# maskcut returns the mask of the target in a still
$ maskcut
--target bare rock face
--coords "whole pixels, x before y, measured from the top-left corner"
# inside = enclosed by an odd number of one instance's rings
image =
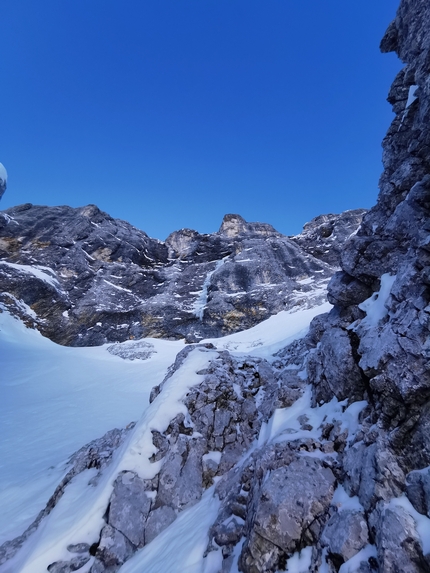
[[[378,558],[379,570],[383,573],[393,573],[401,570],[413,573],[418,573],[428,570],[428,566],[422,556],[421,543],[420,537],[416,529],[416,523],[410,514],[401,506],[390,506],[381,502],[374,511],[371,516],[370,521],[371,525],[376,533],[376,544],[378,548]]]
[[[7,309],[56,342],[66,345],[95,345],[145,337],[184,338],[193,343],[207,337],[215,337],[250,327],[282,310],[310,307],[325,300],[324,289],[339,262],[339,252],[346,236],[357,229],[362,216],[328,216],[335,219],[336,235],[324,247],[324,257],[312,255],[312,246],[317,239],[307,231],[302,247],[299,235],[292,240],[265,223],[248,223],[238,215],[226,215],[218,232],[210,235],[202,235],[186,228],[172,233],[164,243],[150,238],[124,221],[115,220],[92,205],[77,209],[66,207],[43,207],[26,204],[7,210],[0,218],[0,279],[2,286],[0,301]]]
[[[281,554],[292,554],[304,544],[304,539],[308,538],[309,543],[316,542],[322,529],[321,525],[328,510],[334,491],[335,478],[331,470],[323,465],[320,460],[308,457],[302,457],[287,465],[271,472],[264,480],[258,491],[254,493],[255,499],[253,510],[253,519],[241,559],[241,568],[246,573],[270,571],[278,565]]]
[[[302,233],[296,236],[290,238],[304,250],[313,256],[333,266],[338,266],[344,243],[352,237],[357,231],[366,212],[364,209],[348,210],[339,215],[332,214],[320,215],[304,225]]]
[[[380,192],[377,205],[366,214],[358,231],[346,244],[341,255],[342,272],[334,276],[329,286],[329,299],[343,309],[357,307],[371,290],[375,293],[374,299],[383,298],[380,315],[369,308],[370,318],[362,318],[349,328],[356,336],[356,364],[367,380],[368,394],[375,402],[375,408],[382,425],[389,430],[392,444],[407,446],[406,437],[413,426],[424,423],[425,407],[430,398],[429,348],[430,300],[428,272],[430,261],[429,223],[430,217],[429,127],[426,118],[430,112],[430,91],[427,80],[429,72],[430,10],[424,1],[401,2],[396,18],[389,28],[381,44],[382,51],[395,50],[406,64],[395,80],[388,98],[396,115],[383,143],[384,172],[380,181]],[[430,464],[430,449],[421,436],[421,464]],[[389,279],[391,288],[384,292],[384,285]],[[325,336],[330,336],[336,331],[330,330]]]
[[[383,160],[384,166],[377,205],[364,215],[361,226],[344,245],[341,255],[341,271],[332,278],[328,288],[329,300],[336,306],[328,316],[324,328],[319,322],[312,330],[318,347],[309,356],[307,362],[309,379],[314,385],[314,403],[329,402],[333,397],[348,398],[348,387],[352,400],[366,400],[370,407],[359,437],[347,442],[341,456],[341,482],[351,496],[357,496],[363,509],[373,549],[366,551],[371,557],[367,566],[382,572],[407,571],[429,571],[430,556],[423,554],[423,538],[418,534],[416,515],[404,499],[404,491],[417,512],[425,516],[428,511],[428,480],[426,470],[430,463],[430,372],[429,368],[430,312],[429,266],[430,262],[430,135],[428,117],[430,113],[430,9],[428,3],[420,0],[402,0],[396,17],[389,27],[381,45],[382,51],[395,51],[406,64],[393,83],[388,99],[396,116],[383,142]],[[347,559],[335,542],[324,538],[327,546],[321,557],[334,567],[338,567]],[[343,537],[339,531],[336,542]]]
[[[365,515],[361,512],[352,510],[346,510],[334,513],[327,523],[321,536],[321,543],[327,547],[331,559],[335,558],[339,562],[344,563],[353,557],[366,546],[369,540],[368,531],[368,527]]]

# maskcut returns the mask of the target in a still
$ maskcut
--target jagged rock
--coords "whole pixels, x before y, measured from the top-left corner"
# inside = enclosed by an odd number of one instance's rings
[[[49,565],[47,569],[49,573],[71,573],[78,570],[84,566],[90,559],[90,555],[86,556],[80,556],[76,557],[68,562],[56,562]]]
[[[7,173],[5,168],[1,162],[0,164],[0,199],[1,199],[6,190],[7,186]]]
[[[90,549],[90,545],[86,543],[79,543],[77,544],[71,544],[67,546],[67,550],[72,553],[89,553]]]
[[[248,223],[238,215],[226,215],[218,233],[203,235],[186,228],[171,234],[164,243],[150,238],[124,221],[115,220],[92,205],[76,209],[68,207],[44,207],[27,204],[7,210],[0,220],[0,279],[3,287],[0,300],[10,311],[58,343],[77,346],[93,345],[146,337],[185,338],[192,343],[206,337],[215,337],[252,326],[281,310],[313,305],[324,301],[323,287],[334,272],[338,259],[338,249],[345,235],[358,226],[359,218],[349,215],[335,216],[338,239],[326,245],[327,257],[317,258],[309,254],[314,240],[307,232],[304,249],[300,247],[300,235],[290,240],[265,223]],[[331,263],[323,262],[329,256]]]
[[[135,546],[139,547],[143,546],[145,541],[144,534],[146,521],[151,507],[151,501],[147,494],[144,482],[135,474],[131,472],[125,472],[116,479],[113,492],[110,501],[108,523],[113,527],[120,532]]]
[[[189,438],[180,434],[175,444],[171,446],[161,469],[159,479],[159,485],[156,505],[169,505],[175,508],[182,509],[195,503],[201,498],[202,492],[203,471],[202,464],[202,457],[206,450],[206,440],[199,438]]]
[[[98,573],[101,564],[110,572],[118,569],[134,552],[133,546],[124,535],[109,525],[107,525],[102,529],[100,542],[96,552],[96,557],[100,563],[98,564],[94,564],[91,569],[91,573]],[[103,571],[106,569],[101,569]]]
[[[381,501],[370,516],[370,525],[374,535],[378,553],[378,563],[380,573],[396,573],[400,571],[411,573],[422,573],[429,570],[425,562],[422,552],[421,540],[416,530],[415,521],[402,506],[390,506]]]
[[[213,537],[218,546],[232,545],[236,545],[240,540],[243,534],[244,530],[244,526],[239,521],[236,517],[232,517],[225,522],[220,524],[213,532]]]
[[[406,487],[406,495],[416,510],[420,513],[429,517],[430,517],[430,467],[426,470],[412,472],[407,476]]]
[[[382,440],[377,441],[368,446],[360,442],[345,450],[343,457],[343,466],[345,473],[345,488],[351,496],[358,495],[360,502],[367,511],[373,508],[379,500],[389,500],[400,495],[404,489],[405,477],[404,473],[400,467],[395,455],[385,446]]]
[[[344,244],[349,238],[355,234],[366,212],[363,208],[354,210],[349,210],[339,215],[330,214],[326,215],[320,215],[304,225],[302,233],[290,238],[295,242],[303,249],[313,256],[333,266],[339,266],[340,256]]]
[[[280,237],[281,235],[271,225],[263,223],[247,223],[240,215],[234,214],[228,214],[224,216],[219,232],[219,233],[229,238],[234,238],[246,234],[251,236],[255,235],[264,237],[275,236]]]
[[[307,363],[308,378],[314,383],[314,403],[330,401],[334,396],[340,400],[348,398],[352,401],[362,399],[365,389],[362,373],[354,358],[353,349],[351,343],[351,333],[341,328],[333,327],[324,333],[314,353],[310,354]]]
[[[368,542],[368,526],[364,514],[360,512],[352,510],[346,510],[335,513],[326,524],[321,536],[321,543],[328,548],[328,555],[331,560],[336,559],[336,562],[344,562],[350,559],[360,551]]]
[[[241,556],[241,567],[244,573],[260,573],[274,570],[283,554],[290,555],[304,546],[315,542],[318,538],[334,492],[335,477],[330,469],[323,466],[320,460],[309,457],[300,457],[287,466],[270,472],[254,494],[255,505],[251,515],[252,525],[249,529],[249,536],[246,541]]]
[[[341,271],[334,274],[328,285],[328,289],[327,298],[331,304],[341,307],[347,307],[353,305],[358,305],[371,296],[372,292],[371,288],[357,279],[342,271]]]

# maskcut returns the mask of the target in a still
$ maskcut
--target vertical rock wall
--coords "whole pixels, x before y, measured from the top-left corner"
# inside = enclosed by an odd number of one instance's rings
[[[334,276],[329,285],[329,299],[335,306],[322,329],[320,320],[312,329],[318,341],[315,351],[309,354],[307,364],[309,378],[313,386],[314,405],[336,398],[366,399],[370,406],[362,417],[363,431],[359,439],[347,446],[341,456],[340,481],[349,495],[357,495],[362,506],[369,533],[369,541],[377,549],[366,565],[382,572],[401,571],[430,571],[430,559],[424,550],[425,540],[417,532],[420,515],[430,517],[427,492],[430,488],[430,266],[430,4],[424,0],[402,0],[395,19],[390,25],[381,43],[382,52],[395,51],[405,65],[394,80],[388,98],[396,115],[383,142],[383,170],[377,204],[365,216],[358,232],[344,247],[341,262],[342,271]],[[336,571],[342,563],[333,551],[333,543],[325,550],[329,565]]]

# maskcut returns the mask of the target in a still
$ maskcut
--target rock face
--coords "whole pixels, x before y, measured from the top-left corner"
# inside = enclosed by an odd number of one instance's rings
[[[115,220],[92,205],[77,209],[66,207],[43,207],[26,204],[7,210],[0,218],[0,278],[2,286],[0,303],[57,343],[74,346],[93,345],[146,337],[185,338],[189,341],[226,334],[250,327],[282,310],[316,305],[323,300],[326,285],[339,263],[339,252],[346,237],[357,229],[364,212],[355,211],[339,216],[328,216],[324,229],[331,224],[337,234],[324,242],[322,257],[320,236],[326,237],[327,231],[321,231],[320,223],[310,223],[303,239],[299,235],[292,240],[280,234],[268,224],[248,223],[238,215],[226,215],[218,232],[205,236],[186,228],[171,234],[164,243],[150,238],[124,221]]]
[[[327,293],[335,308],[313,320],[308,334],[267,359],[217,349],[211,344],[193,344],[182,349],[164,381],[151,392],[151,408],[162,408],[180,377],[200,376],[184,390],[179,413],[166,417],[162,426],[132,429],[132,456],[110,465],[113,451],[123,438],[121,431],[109,437],[105,461],[97,448],[78,451],[72,475],[91,466],[113,472],[97,542],[91,548],[80,542],[65,548],[71,557],[47,564],[49,572],[66,573],[86,564],[91,573],[115,573],[129,557],[172,525],[180,513],[199,503],[205,491],[210,489],[220,502],[210,530],[204,570],[216,573],[273,573],[281,571],[384,573],[429,573],[430,565],[430,195],[430,5],[423,0],[402,0],[396,18],[382,39],[382,51],[395,50],[405,63],[388,96],[396,116],[384,142],[384,171],[377,205],[365,215],[359,229],[346,226],[340,255],[341,269],[332,277]],[[198,284],[204,305],[189,301],[202,316],[200,334],[218,323],[218,333],[226,329],[225,301],[232,292],[249,306],[256,291],[266,305],[261,285],[299,284],[303,273],[321,272],[324,277],[334,268],[335,254],[327,242],[334,233],[339,237],[342,221],[362,217],[362,213],[320,217],[308,225],[302,236],[286,239],[268,225],[249,224],[237,215],[226,216],[219,232],[209,236],[186,230],[172,234],[164,244],[150,241],[144,234],[122,246],[117,258],[112,243],[96,241],[102,227],[125,233],[125,226],[90,207],[91,222],[87,210],[73,211],[73,220],[86,228],[79,240],[68,238],[63,255],[76,248],[83,266],[82,296],[103,281],[114,283],[107,273],[130,267],[133,272],[177,280],[180,289],[186,283],[171,277],[192,277],[191,267],[205,269]],[[49,235],[21,232],[33,226],[22,221],[37,209],[45,230],[50,209],[31,207],[8,212],[3,235],[7,280],[19,287],[14,258],[34,269],[22,285],[36,285],[34,259],[34,236],[51,250]],[[60,292],[51,271],[38,267],[48,293]],[[24,540],[18,539],[0,548],[0,556],[7,560]],[[145,471],[138,472],[136,452],[147,457]],[[58,310],[73,296],[62,281],[64,296]],[[83,312],[78,297],[68,312]],[[246,314],[242,327],[249,325],[249,317],[240,305],[233,312]],[[56,278],[67,271],[57,262]],[[190,372],[190,361],[200,364],[198,371]],[[47,249],[46,267],[55,268]],[[294,274],[287,270],[293,260]],[[144,445],[137,451],[138,437]]]
[[[366,211],[361,209],[347,211],[339,215],[330,214],[318,216],[304,226],[302,233],[290,238],[297,244],[308,253],[317,258],[333,266],[338,266],[344,243],[357,232],[359,226]]]

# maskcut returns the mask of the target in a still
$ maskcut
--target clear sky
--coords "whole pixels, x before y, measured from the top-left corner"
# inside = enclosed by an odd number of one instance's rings
[[[394,54],[379,54],[379,41],[397,9],[398,0],[91,0],[2,0],[0,7],[1,34],[0,39],[0,160],[9,172],[8,188],[0,204],[1,210],[20,203],[81,206],[91,203],[160,239],[183,226],[210,233],[217,230],[225,213],[238,213],[250,221],[269,222],[284,234],[296,234],[305,222],[318,214],[372,206],[376,200],[378,179],[381,172],[381,141],[392,119],[391,106],[385,101],[390,85],[401,65]]]

